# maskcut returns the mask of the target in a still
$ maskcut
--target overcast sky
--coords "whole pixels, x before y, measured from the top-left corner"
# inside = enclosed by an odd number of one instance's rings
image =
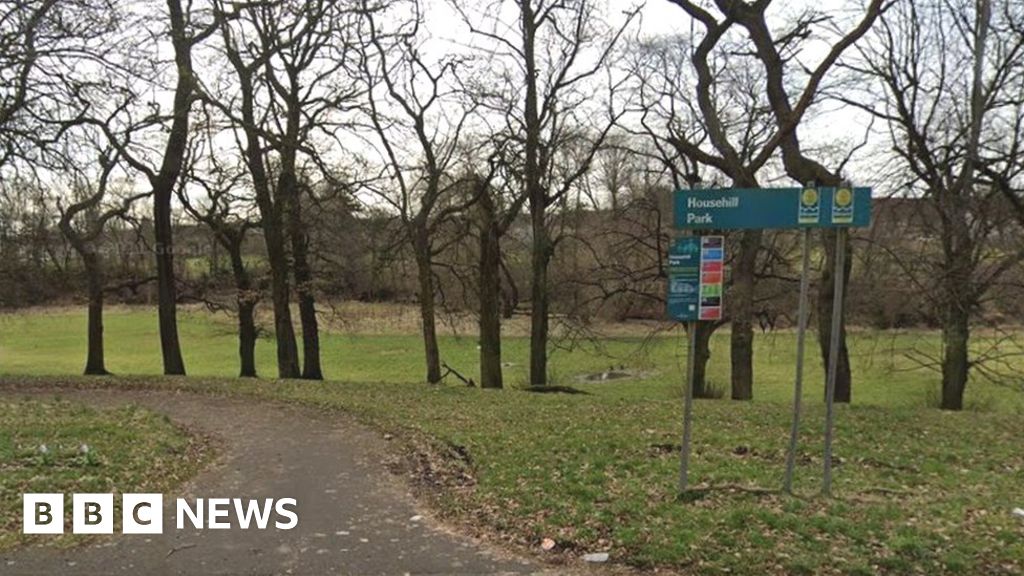
[[[869,124],[866,113],[832,103],[827,109],[801,125],[800,136],[806,145],[838,144],[840,148],[849,148],[862,140]],[[689,35],[692,29],[699,39],[703,32],[700,24],[691,29],[691,19],[681,8],[666,0],[650,0],[640,3],[617,0],[606,0],[603,8],[610,24],[614,25],[617,14],[637,4],[642,4],[636,31],[642,36],[654,36],[674,34]],[[831,17],[842,27],[852,27],[862,18],[865,0],[777,0],[769,10],[769,22],[788,22],[797,14],[806,11],[808,6]],[[447,50],[456,50],[472,41],[466,26],[452,8],[449,0],[426,0],[426,26],[431,36],[441,41]],[[834,38],[825,37],[826,31],[820,28],[815,32],[824,36],[807,41],[799,59],[804,65],[813,68],[831,47]],[[860,174],[848,174],[859,184],[874,185],[870,177],[874,172],[869,169],[871,163],[866,149],[851,162],[850,169]],[[885,140],[876,126],[871,138],[872,142]],[[502,2],[510,18],[514,18],[511,3]]]
[[[866,123],[863,115],[859,115],[848,109],[837,108],[828,113],[813,119],[800,127],[801,137],[806,144],[813,145],[829,141],[842,142],[841,147],[847,147],[863,137]],[[433,44],[438,52],[465,49],[473,40],[465,24],[451,6],[449,0],[423,0],[426,14],[426,33],[441,44]],[[667,0],[648,0],[642,7],[636,29],[643,36],[674,34],[688,35],[691,30],[691,21],[684,11]],[[837,18],[852,21],[860,18],[862,0],[814,0],[814,8]],[[770,15],[780,21],[807,8],[805,0],[791,0],[784,2],[780,0],[773,5]],[[800,57],[806,66],[814,66],[829,46],[827,41],[811,45]],[[608,0],[603,8],[614,26],[616,15],[634,4],[617,0]],[[860,162],[851,167],[859,173],[848,175],[859,184],[874,185],[869,176],[873,172],[866,168],[868,163]],[[791,185],[785,178],[775,182],[765,173],[764,185]],[[354,147],[367,141],[350,139],[342,136],[342,140]],[[699,38],[703,31],[698,25],[695,30]],[[511,9],[511,3],[503,2],[506,9]],[[226,145],[235,145],[233,140]]]

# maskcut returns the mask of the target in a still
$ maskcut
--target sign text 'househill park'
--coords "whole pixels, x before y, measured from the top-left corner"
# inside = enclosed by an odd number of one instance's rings
[[[740,229],[778,229],[812,227],[864,227],[870,223],[871,188],[812,188],[677,190],[675,201],[675,228],[717,230]]]

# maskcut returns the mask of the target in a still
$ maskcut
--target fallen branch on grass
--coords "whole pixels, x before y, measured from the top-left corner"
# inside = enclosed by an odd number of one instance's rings
[[[445,370],[445,372],[442,376],[442,380],[448,376],[449,374],[453,375],[468,387],[475,387],[476,385],[475,381],[471,378],[467,378],[462,375],[456,370],[448,365],[446,362],[442,362],[442,366]]]

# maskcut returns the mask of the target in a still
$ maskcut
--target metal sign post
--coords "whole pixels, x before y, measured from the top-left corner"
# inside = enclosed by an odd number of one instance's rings
[[[836,231],[835,264],[833,294],[832,317],[830,340],[828,373],[826,387],[826,417],[824,437],[824,465],[822,493],[827,496],[831,495],[832,449],[834,421],[834,402],[835,386],[838,369],[840,326],[842,319],[843,289],[845,268],[846,228],[840,228]]]
[[[687,322],[688,341],[687,362],[687,374],[684,395],[683,431],[680,458],[679,495],[684,494],[688,488],[688,467],[690,452],[692,421],[693,389],[695,370],[694,362],[696,353],[696,332],[699,321]]]
[[[688,473],[692,428],[693,387],[695,374],[694,362],[696,354],[696,332],[700,317],[700,240],[691,230],[684,241],[678,242],[673,251],[678,252],[675,263],[670,255],[670,283],[667,300],[670,315],[680,319],[693,319],[686,322],[687,338],[687,371],[684,388],[683,429],[681,441],[678,493],[681,497],[688,490]],[[675,299],[672,294],[679,292]]]

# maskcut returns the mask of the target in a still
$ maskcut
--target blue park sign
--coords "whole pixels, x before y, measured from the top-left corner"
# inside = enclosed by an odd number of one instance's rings
[[[861,227],[869,226],[871,213],[871,188],[819,187],[815,188],[796,188],[677,190],[675,194],[675,227],[682,229],[763,229]]]
[[[722,319],[725,245],[723,236],[688,236],[679,238],[672,244],[669,254],[667,308],[670,317],[679,321],[718,320]]]

